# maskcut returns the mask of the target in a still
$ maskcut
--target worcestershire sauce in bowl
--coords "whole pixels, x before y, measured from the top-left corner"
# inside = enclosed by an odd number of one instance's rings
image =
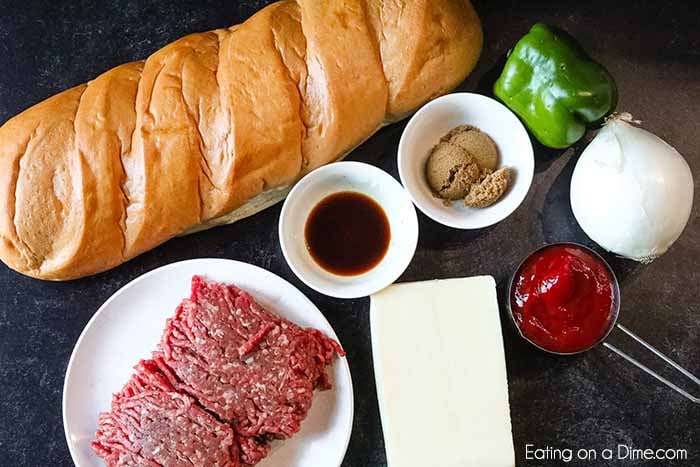
[[[384,257],[388,249],[391,236],[390,224],[384,211],[378,203],[368,196],[354,191],[343,191],[325,197],[312,210],[305,224],[305,239],[307,249],[314,260],[324,269],[336,275],[347,276],[360,275],[374,268]]]

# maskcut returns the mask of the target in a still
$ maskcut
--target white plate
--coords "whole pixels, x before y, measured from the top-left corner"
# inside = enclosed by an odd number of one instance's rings
[[[197,259],[167,265],[143,275],[123,287],[104,303],[89,322],[79,338],[70,359],[65,379],[63,397],[63,418],[66,437],[74,463],[79,467],[104,467],[104,462],[94,454],[89,445],[97,428],[98,413],[109,410],[112,394],[119,391],[133,372],[133,367],[141,358],[148,358],[159,342],[167,318],[173,316],[177,305],[189,295],[191,278],[195,273],[217,281],[234,284],[247,291],[264,306],[299,325],[318,329],[337,341],[337,336],[326,319],[314,304],[290,283],[270,272],[253,265],[227,259]],[[351,377],[346,358],[336,360],[330,373],[334,389],[315,393],[312,407],[298,434],[290,440],[274,444],[272,454],[257,467],[326,467],[341,466],[351,434],[354,407]]]
[[[365,163],[344,161],[333,163],[314,170],[299,181],[286,198],[279,218],[279,235],[282,252],[290,268],[305,284],[321,293],[338,298],[356,298],[370,295],[393,283],[406,269],[414,256],[418,239],[418,223],[415,209],[408,194],[397,180],[385,171]],[[356,191],[371,197],[382,207],[389,221],[391,236],[387,252],[379,264],[363,274],[352,276],[340,276],[324,270],[311,256],[306,246],[304,235],[306,221],[314,207],[327,196],[342,191]]]
[[[477,229],[492,225],[506,218],[521,204],[529,190],[534,175],[534,153],[527,131],[518,118],[509,109],[499,102],[486,96],[472,93],[455,93],[440,97],[423,106],[411,119],[404,130],[398,147],[398,167],[401,181],[416,205],[427,216],[444,225],[461,229]],[[425,177],[425,166],[431,149],[450,129],[463,124],[475,126],[490,136],[498,146],[500,166],[509,166],[514,174],[514,181],[501,199],[487,208],[470,208],[458,200],[447,206],[433,195]]]

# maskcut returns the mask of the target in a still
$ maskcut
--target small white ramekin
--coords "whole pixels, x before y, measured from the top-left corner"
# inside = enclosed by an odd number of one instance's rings
[[[285,200],[279,220],[279,236],[282,252],[292,271],[309,287],[326,295],[339,298],[355,298],[370,295],[393,283],[407,268],[415,253],[418,237],[418,224],[416,212],[409,196],[399,182],[379,168],[359,162],[338,162],[314,170],[297,183]],[[342,191],[356,191],[371,197],[383,208],[389,220],[391,237],[387,253],[378,265],[363,274],[352,276],[335,275],[318,265],[307,250],[304,232],[307,219],[315,205],[327,196]]]
[[[405,128],[399,143],[398,156],[398,167],[401,181],[416,205],[424,214],[443,225],[460,229],[477,229],[492,225],[506,218],[521,204],[528,192],[534,175],[534,157],[533,148],[527,132],[521,122],[509,109],[499,102],[483,95],[471,93],[455,93],[440,97],[423,106],[411,119]],[[494,141],[499,151],[500,166],[509,166],[514,177],[508,190],[500,200],[486,208],[470,208],[458,200],[447,206],[432,194],[425,175],[425,166],[432,147],[439,142],[440,138],[456,126],[466,124],[474,126],[487,133]]]

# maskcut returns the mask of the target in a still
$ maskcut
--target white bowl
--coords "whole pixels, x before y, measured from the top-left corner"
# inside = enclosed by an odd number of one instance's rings
[[[415,252],[418,236],[417,215],[410,198],[399,182],[387,173],[373,166],[358,162],[337,162],[315,170],[300,180],[288,195],[282,209],[279,221],[279,237],[283,254],[292,271],[307,285],[318,292],[337,298],[355,298],[369,295],[382,289],[394,282],[406,269]],[[378,265],[365,273],[354,276],[339,276],[325,270],[313,259],[307,249],[304,232],[307,219],[312,209],[326,196],[342,191],[356,191],[373,198],[385,211],[390,224],[391,236],[387,253]]]
[[[506,107],[498,101],[482,95],[470,93],[455,93],[440,97],[423,106],[411,119],[405,128],[399,143],[398,156],[398,167],[401,180],[417,207],[430,218],[444,225],[461,229],[477,229],[492,225],[504,219],[514,211],[525,198],[532,182],[534,171],[534,155],[532,145],[526,130],[518,118]],[[443,135],[456,126],[463,124],[475,126],[489,135],[498,146],[500,166],[509,166],[515,175],[511,185],[501,200],[486,208],[469,208],[458,199],[448,206],[433,195],[425,176],[425,167],[430,151]]]

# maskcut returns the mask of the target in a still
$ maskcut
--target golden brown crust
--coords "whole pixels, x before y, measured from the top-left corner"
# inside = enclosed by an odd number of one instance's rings
[[[306,54],[307,78],[304,96],[304,123],[307,129],[302,149],[308,163],[305,172],[333,161],[357,145],[380,126],[384,118],[388,92],[375,37],[368,23],[365,3],[361,0],[349,0],[330,2],[314,0],[300,0],[302,28],[306,41],[307,50]]]
[[[145,61],[126,64],[104,73],[94,80],[41,102],[0,126],[0,258],[12,269],[41,279],[66,280],[109,269],[179,234],[239,219],[278,201],[302,174],[342,157],[382,126],[407,114],[425,101],[456,86],[473,68],[482,46],[480,23],[468,0],[282,0],[263,9],[239,26],[184,37],[153,54]]]
[[[0,170],[3,174],[2,203],[2,256],[8,265],[19,271],[50,278],[60,275],[63,264],[72,257],[79,246],[74,239],[81,236],[85,220],[82,168],[75,144],[74,120],[80,99],[87,86],[81,85],[52,97],[11,120],[0,129],[0,140],[10,143],[2,146]]]
[[[389,83],[390,96],[387,111],[388,120],[400,119],[427,101],[456,87],[474,68],[481,52],[483,40],[481,25],[475,11],[468,0],[383,0],[378,2],[371,2],[379,9],[382,27],[381,40],[381,54],[384,71]]]
[[[76,238],[77,247],[72,256],[63,264],[62,269],[76,275],[81,275],[110,268],[123,262],[125,245],[125,214],[126,200],[121,186],[125,176],[122,159],[131,149],[131,139],[136,123],[136,114],[133,104],[135,100],[143,63],[135,62],[118,67],[89,83],[82,96],[80,105],[75,117],[76,147],[82,168],[82,190],[85,210],[84,223],[80,239]]]

